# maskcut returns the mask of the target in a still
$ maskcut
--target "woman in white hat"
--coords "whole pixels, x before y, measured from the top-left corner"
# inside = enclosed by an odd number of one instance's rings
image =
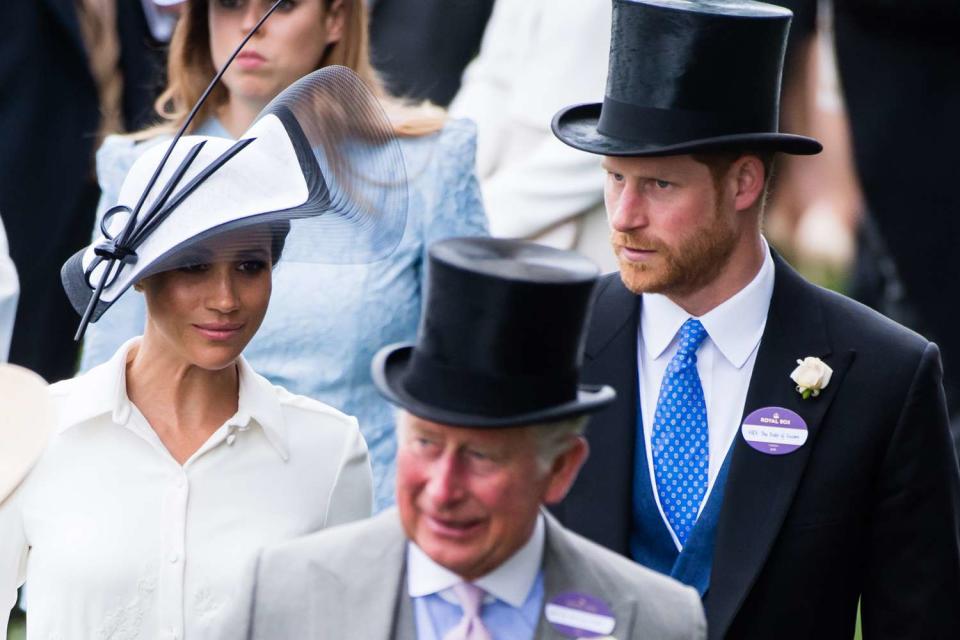
[[[223,137],[189,136],[148,150],[132,166],[99,239],[66,262],[61,275],[69,298],[86,320],[97,321],[131,286],[142,290],[147,308],[144,335],[125,342],[109,361],[80,376],[50,387],[57,419],[51,441],[28,477],[0,508],[0,603],[9,608],[24,577],[29,585],[28,637],[41,638],[236,638],[244,636],[254,556],[261,546],[370,515],[372,496],[370,461],[355,419],[317,401],[289,393],[257,374],[241,354],[263,321],[271,291],[272,270],[282,255],[295,261],[304,257],[287,239],[291,226],[321,249],[322,259],[376,260],[399,242],[406,219],[392,191],[404,196],[400,150],[376,119],[376,104],[357,78],[341,68],[316,72],[289,88],[236,143]],[[353,114],[349,123],[330,116],[339,112]],[[5,637],[6,615],[0,615],[0,637]],[[310,126],[323,117],[322,134]]]
[[[372,456],[377,511],[393,502],[393,463],[396,447],[393,409],[375,391],[368,365],[380,345],[414,339],[422,306],[427,245],[446,237],[486,235],[486,219],[474,170],[476,138],[472,122],[449,119],[437,107],[407,105],[387,95],[370,62],[365,0],[298,0],[285,2],[245,47],[200,112],[190,132],[234,138],[246,129],[254,115],[290,82],[315,69],[335,64],[350,67],[385,104],[406,161],[409,185],[408,227],[397,250],[380,264],[333,264],[320,271],[286,267],[275,275],[273,302],[261,330],[245,352],[250,362],[272,382],[327,403],[358,417]],[[181,123],[213,73],[273,0],[186,0],[170,45],[167,87],[158,100],[158,111],[165,121],[158,127],[132,136],[108,138],[98,153],[97,168],[104,199],[100,213],[114,203],[117,188],[134,158]],[[107,359],[124,340],[143,331],[144,310],[141,296],[128,296],[104,322],[92,327],[84,344],[81,369],[85,370]]]

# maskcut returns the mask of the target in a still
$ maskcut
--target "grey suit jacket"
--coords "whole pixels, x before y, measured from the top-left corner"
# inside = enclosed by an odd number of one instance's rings
[[[265,550],[259,558],[251,618],[250,638],[257,640],[307,639],[384,640],[417,640],[411,597],[407,596],[405,566],[407,541],[395,508],[368,520],[339,526]],[[545,603],[562,592],[574,591],[598,597],[610,605],[617,623],[611,635],[619,640],[631,638],[657,640],[702,640],[706,634],[706,624],[698,593],[665,576],[652,572],[565,529],[545,511],[546,531],[543,566]],[[542,614],[534,637],[538,640],[559,640],[566,637],[555,630]]]

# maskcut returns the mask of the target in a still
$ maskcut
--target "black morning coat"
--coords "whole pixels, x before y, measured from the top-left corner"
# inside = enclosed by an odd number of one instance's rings
[[[20,294],[9,360],[29,368],[51,381],[72,376],[76,368],[77,345],[72,340],[79,321],[60,285],[60,267],[74,252],[90,242],[99,195],[93,161],[100,119],[97,89],[89,67],[75,0],[3,0],[0,4],[0,126],[0,214],[8,236],[10,254],[18,270]],[[145,125],[149,118],[159,83],[162,46],[151,39],[140,0],[117,0],[117,27],[120,49],[119,72],[123,74],[122,108],[125,125],[130,131]]]
[[[862,599],[863,638],[960,639],[960,475],[949,431],[941,381],[941,364],[936,345],[849,299],[809,284],[775,255],[775,287],[742,415],[763,407],[782,406],[798,413],[809,427],[808,442],[793,453],[774,457],[752,449],[737,431],[717,531],[711,582],[704,600],[710,639],[852,640],[858,603]],[[616,272],[601,279],[587,342],[582,382],[612,384],[618,393],[616,402],[593,417],[587,435],[592,452],[567,498],[555,509],[564,525],[619,553],[629,556],[634,450],[638,406],[637,337],[640,298],[625,288]],[[833,378],[818,397],[803,400],[789,376],[799,358],[817,355],[833,369]]]

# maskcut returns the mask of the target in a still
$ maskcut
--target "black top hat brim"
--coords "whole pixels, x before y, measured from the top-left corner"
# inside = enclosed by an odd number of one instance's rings
[[[811,155],[819,153],[823,146],[815,139],[799,135],[782,133],[746,133],[676,141],[633,141],[605,135],[597,130],[602,105],[596,102],[567,107],[556,114],[551,124],[554,134],[562,141],[573,148],[596,154],[610,156],[630,156],[647,157],[677,155],[700,152],[740,150],[780,152],[796,155]]]
[[[530,412],[501,416],[479,415],[447,409],[423,401],[410,394],[403,383],[409,367],[414,348],[410,343],[384,347],[376,355],[371,366],[373,379],[380,392],[392,403],[420,418],[445,425],[475,428],[502,428],[545,423],[585,414],[601,409],[612,402],[616,395],[613,389],[606,385],[580,385],[575,400]]]

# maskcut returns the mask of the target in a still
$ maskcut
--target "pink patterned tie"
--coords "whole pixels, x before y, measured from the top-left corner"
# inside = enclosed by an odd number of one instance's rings
[[[444,636],[443,640],[492,640],[492,637],[480,618],[480,610],[485,592],[480,588],[468,582],[462,582],[452,587],[463,611],[463,617],[457,626],[452,629]]]

